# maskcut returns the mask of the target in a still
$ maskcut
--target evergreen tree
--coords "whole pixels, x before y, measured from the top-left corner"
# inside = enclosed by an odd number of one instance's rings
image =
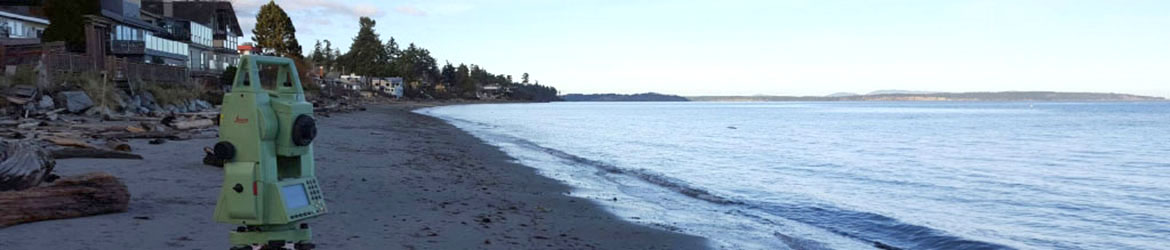
[[[359,22],[360,28],[358,33],[354,38],[349,50],[343,57],[343,63],[347,71],[360,75],[369,76],[384,76],[385,63],[387,58],[386,52],[378,36],[373,29],[376,23],[373,19],[366,17],[360,17]]]
[[[400,56],[402,52],[398,45],[393,37],[390,37],[389,39],[384,46],[384,48],[386,55],[390,57],[391,60]]]
[[[317,66],[325,66],[326,62],[326,55],[323,49],[321,41],[317,40],[314,46],[314,50],[308,55],[309,60]]]
[[[523,73],[522,76],[522,81],[521,83],[525,84],[529,83],[529,77],[530,77],[528,73]]]
[[[269,3],[262,6],[257,17],[257,22],[253,31],[253,36],[252,40],[260,47],[266,49],[270,49],[278,55],[288,57],[301,57],[301,48],[295,36],[295,28],[291,20],[283,10],[271,0]]]
[[[456,68],[448,61],[441,69],[441,77],[440,82],[448,86],[452,86],[457,84]]]
[[[65,41],[68,48],[73,51],[84,51],[85,47],[84,26],[84,15],[96,14],[100,9],[99,1],[56,0],[55,0],[48,0],[44,2],[44,11],[50,22],[49,26],[45,29],[41,40],[45,42],[58,41]]]

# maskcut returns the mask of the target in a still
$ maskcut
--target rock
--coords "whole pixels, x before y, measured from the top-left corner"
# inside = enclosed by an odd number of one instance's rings
[[[91,108],[84,112],[84,115],[89,116],[103,117],[104,118],[113,116],[113,112],[107,107],[101,106],[97,107]]]
[[[201,110],[201,108],[195,103],[197,102],[191,101],[190,100],[185,103],[187,103],[186,107],[188,112],[196,112]]]
[[[54,106],[54,102],[53,98],[47,95],[43,95],[38,103],[38,107],[39,109],[48,110],[53,108]]]
[[[142,106],[147,106],[156,105],[157,103],[152,93],[148,92],[144,92],[139,96],[141,96]]]
[[[201,110],[205,110],[213,108],[213,105],[209,102],[202,100],[196,99],[195,101],[198,106],[199,106]]]
[[[57,94],[57,98],[61,103],[69,112],[74,113],[78,113],[86,110],[94,105],[94,103],[86,93],[82,91],[64,91]]]

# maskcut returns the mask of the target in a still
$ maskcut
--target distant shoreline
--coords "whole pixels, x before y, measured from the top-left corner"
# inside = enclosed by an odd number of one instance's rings
[[[687,97],[654,93],[649,93],[629,95],[613,94],[571,94],[560,96],[567,102],[582,101],[664,101],[681,102],[685,101],[706,102],[780,102],[803,101],[939,101],[962,102],[1003,102],[1008,101],[1031,102],[1158,102],[1167,101],[1167,98],[1160,97],[1113,93],[1067,92],[1033,91],[1007,91],[1003,92],[922,93],[903,93],[833,96],[691,96]]]

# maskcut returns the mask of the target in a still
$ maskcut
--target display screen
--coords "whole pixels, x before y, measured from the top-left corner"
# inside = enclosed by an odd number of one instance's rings
[[[286,209],[294,209],[309,205],[308,197],[307,197],[304,186],[303,184],[293,184],[281,188],[281,192],[283,196],[283,199],[286,204]]]

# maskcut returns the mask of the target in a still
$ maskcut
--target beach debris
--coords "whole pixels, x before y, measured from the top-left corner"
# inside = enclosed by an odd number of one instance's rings
[[[95,148],[61,148],[52,150],[51,153],[52,158],[57,159],[80,158],[91,158],[114,159],[142,159],[144,158],[140,155],[127,152]]]
[[[127,152],[131,152],[132,150],[131,146],[125,141],[116,139],[107,139],[105,143],[105,146],[109,149],[117,151]]]
[[[204,147],[205,155],[202,162],[206,165],[218,167],[222,168],[225,164],[225,160],[217,158],[214,151],[211,147]]]
[[[63,178],[48,186],[34,187],[18,191],[0,192],[0,211],[7,211],[0,214],[0,227],[4,227],[24,223],[39,221],[80,217],[127,211],[130,195],[126,186],[118,178],[106,173],[89,173],[82,175]]]
[[[94,148],[94,146],[79,139],[74,138],[52,137],[48,137],[44,139],[59,146],[75,147],[80,148]]]
[[[126,126],[125,129],[128,132],[135,133],[139,133],[146,132],[147,130],[143,128],[135,126]]]
[[[22,140],[20,141],[0,141],[0,191],[21,190],[37,186],[48,179],[55,165],[55,161],[44,148],[32,141],[28,140]],[[1,209],[0,211],[10,211]]]
[[[210,127],[215,125],[214,121],[210,119],[196,119],[198,120],[182,121],[173,122],[170,126],[177,129],[184,130]]]
[[[99,135],[98,137],[108,139],[153,139],[160,138],[174,140],[185,140],[190,138],[190,135],[184,133],[178,132],[156,131],[146,131],[144,132],[125,132],[107,133]]]

